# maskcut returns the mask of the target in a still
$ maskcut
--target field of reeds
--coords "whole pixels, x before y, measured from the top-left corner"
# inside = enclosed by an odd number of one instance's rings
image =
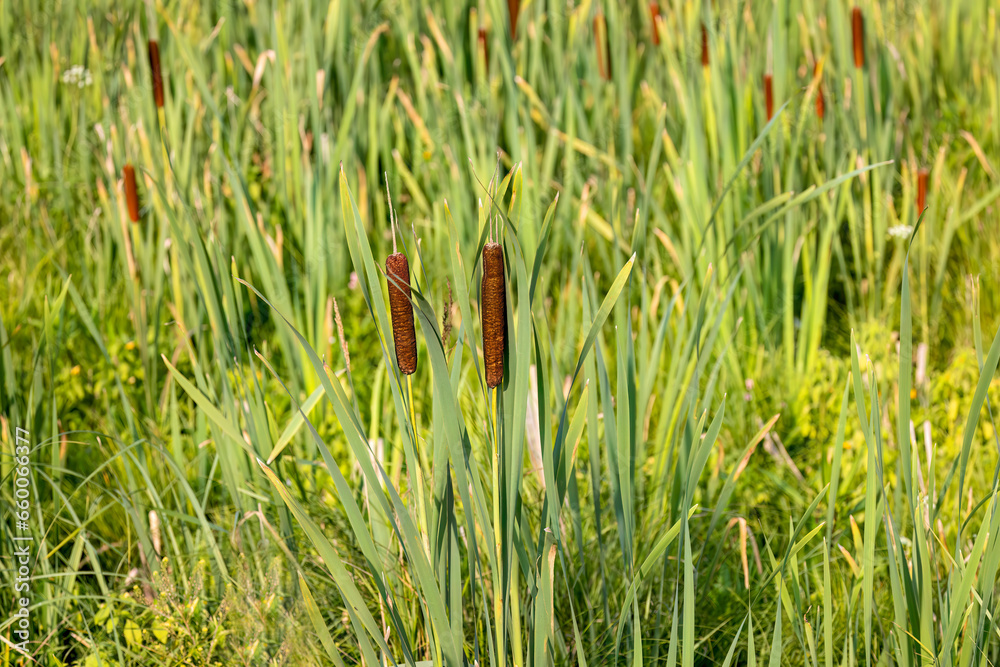
[[[0,0],[0,663],[30,665],[459,665],[986,666],[1000,661],[1000,375],[1000,8],[990,0],[705,0],[472,0],[191,1]]]

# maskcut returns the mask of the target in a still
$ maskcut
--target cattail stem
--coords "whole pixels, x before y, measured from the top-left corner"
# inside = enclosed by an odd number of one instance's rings
[[[494,608],[496,631],[496,650],[500,660],[500,664],[506,664],[506,635],[504,629],[505,622],[504,605],[503,574],[504,565],[503,556],[503,527],[501,519],[501,487],[500,464],[501,457],[499,431],[499,411],[498,406],[499,390],[491,390],[490,395],[492,426],[494,439],[493,460],[493,498],[494,542],[496,563],[499,571],[494,579]]]
[[[135,172],[132,164],[126,164],[123,169],[124,183],[124,187],[128,211],[130,219],[133,223],[139,222],[139,206],[135,178]]]
[[[159,47],[157,40],[148,40],[148,51],[153,89],[153,94],[156,107],[161,109],[164,105],[164,98],[163,83]]]
[[[417,364],[417,355],[412,305],[410,301],[410,272],[406,256],[398,252],[388,256],[386,260],[386,269],[394,343],[398,368],[405,376],[415,372]]]
[[[425,529],[426,511],[422,469],[419,456],[414,452],[413,458],[415,473],[413,483],[417,490],[418,525],[421,529],[425,549],[430,553],[427,533]],[[417,442],[416,425],[412,386],[412,375],[407,375],[407,401],[409,405],[409,409],[412,444],[415,449]]]
[[[773,109],[774,105],[773,98],[772,74],[765,74],[763,79],[765,99],[765,103],[768,123],[773,119]]]
[[[860,7],[854,7],[852,13],[853,51],[855,64],[856,68],[860,69],[864,67],[865,63],[864,36],[864,20]]]
[[[917,214],[919,215],[926,207],[926,199],[929,170],[926,168],[922,168],[918,171],[917,182]]]
[[[504,352],[507,328],[503,252],[499,243],[492,242],[486,244],[483,249],[483,274],[481,288],[484,361],[487,385],[491,390],[502,383],[504,370]]]
[[[708,34],[706,26],[702,22],[701,29],[701,61],[703,68],[707,68],[709,65],[709,49]]]
[[[608,39],[606,19],[603,14],[597,14],[593,20],[593,27],[598,66],[600,77],[606,81],[610,81],[611,77],[610,66],[610,47]]]
[[[660,15],[660,10],[658,2],[649,2],[649,8],[652,30],[652,42],[655,46],[659,46],[660,42],[659,27],[658,23]]]

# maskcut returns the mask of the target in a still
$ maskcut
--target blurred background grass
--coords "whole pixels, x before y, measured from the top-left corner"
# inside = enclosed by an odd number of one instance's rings
[[[298,405],[316,395],[309,417],[371,521],[373,538],[390,565],[411,636],[388,639],[391,652],[412,644],[419,660],[440,658],[399,544],[367,500],[371,490],[335,411],[321,398],[323,379],[288,326],[234,276],[253,284],[290,322],[339,378],[376,457],[409,504],[416,499],[405,421],[391,398],[396,375],[344,231],[359,222],[377,259],[391,248],[386,189],[393,195],[413,273],[438,322],[447,313],[454,333],[443,341],[449,359],[468,341],[453,384],[481,465],[489,467],[486,406],[472,362],[478,309],[462,307],[456,276],[471,278],[492,193],[509,173],[503,200],[526,270],[538,278],[524,360],[536,378],[513,396],[534,396],[539,444],[530,426],[519,493],[529,533],[546,526],[544,464],[565,403],[592,407],[572,468],[579,515],[560,546],[568,561],[555,588],[552,662],[611,663],[625,591],[654,534],[686,516],[688,492],[700,506],[686,539],[697,556],[697,595],[689,608],[675,597],[684,557],[674,546],[638,588],[625,654],[632,660],[720,663],[733,645],[739,660],[771,649],[780,591],[768,577],[802,519],[813,529],[826,511],[805,512],[839,470],[828,533],[832,584],[822,593],[824,550],[812,542],[786,586],[784,661],[818,661],[807,636],[827,619],[821,600],[831,599],[838,662],[866,660],[859,574],[863,545],[877,550],[880,585],[888,579],[889,542],[858,533],[871,480],[868,439],[852,407],[844,424],[842,462],[834,456],[854,332],[881,393],[887,499],[906,515],[921,494],[901,486],[896,433],[900,302],[906,245],[917,219],[917,173],[928,168],[927,207],[910,252],[914,361],[912,421],[925,476],[940,546],[955,544],[969,509],[994,496],[995,434],[987,412],[975,432],[961,489],[944,481],[963,450],[966,418],[1000,311],[995,283],[1000,245],[996,222],[1000,55],[994,6],[986,1],[858,3],[865,18],[865,67],[854,66],[850,4],[830,1],[662,3],[656,20],[647,3],[521,2],[513,35],[510,3],[308,2],[33,3],[16,0],[0,4],[0,394],[6,452],[16,425],[32,431],[39,555],[34,571],[36,658],[48,664],[216,664],[307,664],[332,659],[302,591],[306,586],[344,659],[359,660],[356,631],[317,549],[252,458],[269,461]],[[298,427],[275,459],[277,475],[339,550],[378,621],[389,628],[383,598],[316,440]],[[568,385],[594,314],[631,252],[637,253],[628,284],[584,369],[589,388]],[[480,594],[463,552],[464,601],[466,657],[487,660]],[[413,394],[422,469],[432,469],[437,430],[429,369]],[[705,408],[713,418],[725,394],[724,419],[701,476],[686,469]],[[605,414],[629,417],[632,466],[617,482]],[[930,547],[940,586],[928,607],[946,618],[956,554]],[[875,590],[879,656],[893,661],[892,591]],[[146,40],[159,40],[167,93],[162,121],[153,103]],[[120,178],[125,163],[135,164],[142,208],[140,223],[129,223]],[[245,436],[237,442],[169,371],[164,357]],[[671,658],[671,625],[683,606],[693,642]],[[776,117],[768,125],[763,75],[772,74]],[[752,598],[754,645],[736,631]],[[12,503],[11,460],[3,460],[3,502]],[[968,659],[996,660],[994,643]],[[349,185],[358,213],[341,207]],[[976,327],[987,332],[976,357]]]

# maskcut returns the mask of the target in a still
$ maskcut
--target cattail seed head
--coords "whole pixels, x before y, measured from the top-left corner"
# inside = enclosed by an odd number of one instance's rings
[[[773,97],[772,74],[765,74],[763,79],[767,119],[769,123],[773,117]]]
[[[485,28],[478,28],[478,42],[483,54],[486,75],[488,75],[489,71],[489,50],[487,38],[487,32]]]
[[[821,121],[823,121],[825,114],[825,101],[823,89],[822,80],[820,80],[817,87],[816,108],[817,117]],[[819,74],[819,66],[817,62],[814,71],[814,75]]]
[[[865,63],[864,38],[864,22],[862,12],[860,7],[854,7],[852,13],[853,50],[854,54],[854,59],[856,68],[863,68]]]
[[[136,187],[134,167],[130,164],[126,164],[123,169],[125,195],[130,219],[134,223],[139,222],[139,205]]]
[[[929,170],[926,168],[922,168],[918,171],[917,182],[917,210],[918,216],[926,207],[926,199]]]
[[[599,72],[602,79],[609,82],[611,78],[610,63],[610,46],[608,41],[606,20],[603,14],[597,14],[593,20],[593,27]]]
[[[703,68],[707,68],[709,65],[709,51],[708,34],[706,26],[702,22],[701,29],[701,61]]]
[[[649,7],[652,29],[652,41],[654,45],[658,46],[660,43],[659,27],[658,22],[660,14],[660,10],[658,2],[649,2]]]
[[[125,178],[125,203],[128,204],[128,217],[133,222],[139,222],[139,196],[135,190],[135,169],[128,163],[122,171]]]
[[[163,83],[158,42],[155,40],[148,40],[148,51],[152,81],[154,100],[157,108],[162,108],[164,105]]]
[[[512,39],[516,39],[518,18],[520,5],[520,0],[507,0],[511,37]]]
[[[486,244],[483,249],[483,274],[481,288],[484,361],[487,386],[492,389],[501,384],[503,377],[503,358],[507,330],[503,251],[499,243],[492,242]]]
[[[417,363],[417,354],[412,306],[410,299],[410,275],[408,261],[404,254],[397,252],[388,256],[386,260],[386,269],[395,352],[399,369],[405,376],[415,372]]]

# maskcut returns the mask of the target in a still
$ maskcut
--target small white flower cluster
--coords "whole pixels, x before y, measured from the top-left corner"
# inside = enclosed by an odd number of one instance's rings
[[[890,227],[887,231],[890,237],[900,238],[904,239],[909,238],[913,230],[912,226],[900,224]]]
[[[90,71],[81,65],[74,65],[62,74],[62,82],[71,85],[76,85],[81,88],[92,84],[92,77]]]

